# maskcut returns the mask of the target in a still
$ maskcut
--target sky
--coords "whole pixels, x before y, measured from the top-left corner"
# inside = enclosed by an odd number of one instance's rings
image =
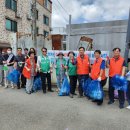
[[[65,27],[67,23],[68,25],[69,19],[69,14],[73,15],[72,16],[72,24],[86,23],[93,22],[107,21],[116,20],[128,19],[130,4],[130,0],[52,0],[53,3],[52,8],[52,27]]]

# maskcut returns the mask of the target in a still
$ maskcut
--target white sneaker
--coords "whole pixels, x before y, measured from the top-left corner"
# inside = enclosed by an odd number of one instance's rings
[[[5,89],[9,87],[7,86],[4,87]]]
[[[10,87],[13,89],[16,87],[14,86]]]
[[[125,108],[130,109],[130,105]]]

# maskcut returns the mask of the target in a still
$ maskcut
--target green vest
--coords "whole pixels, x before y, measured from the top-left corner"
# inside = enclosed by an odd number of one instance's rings
[[[68,62],[68,66],[67,64],[68,68],[68,72],[69,76],[73,76],[77,75],[77,66],[72,64],[72,63],[69,58]]]
[[[46,56],[46,59],[42,54],[41,58],[40,69],[41,67],[41,72],[46,72],[50,71],[50,61],[48,56]]]
[[[66,65],[66,60],[64,58],[61,60],[58,58],[56,62],[56,75],[59,75],[61,72],[62,71],[62,73],[65,73],[66,69],[65,69],[64,68],[62,69],[61,65],[63,64],[65,66]],[[61,62],[62,61],[62,62]],[[61,69],[62,69],[62,70]]]

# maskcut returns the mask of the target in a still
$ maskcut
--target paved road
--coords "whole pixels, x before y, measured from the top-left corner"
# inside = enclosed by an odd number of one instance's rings
[[[130,130],[130,111],[126,109],[120,110],[118,107],[118,102],[110,106],[107,105],[107,100],[105,100],[104,105],[100,107],[89,101],[85,98],[80,99],[76,97],[75,96],[72,100],[68,97],[58,97],[56,93],[48,93],[44,96],[41,91],[34,94],[28,95],[23,91],[25,90],[16,90],[18,89],[12,90],[11,88],[7,89],[0,88],[0,130]]]

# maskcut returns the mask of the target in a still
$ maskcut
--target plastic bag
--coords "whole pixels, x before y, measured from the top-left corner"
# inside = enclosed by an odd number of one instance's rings
[[[91,79],[89,77],[85,82],[84,84],[83,82],[82,88],[83,86],[83,91],[85,96],[89,96],[89,87],[88,87],[91,82]]]
[[[89,87],[89,94],[88,94],[90,98],[91,98],[95,100],[102,100],[104,96],[104,93],[99,81],[95,80],[92,80],[88,87]]]
[[[126,92],[127,90],[127,82],[126,78],[119,75],[115,75],[112,79],[112,85],[115,89],[116,90],[121,90]]]
[[[15,69],[16,70],[14,70],[10,73],[7,75],[7,80],[8,80],[16,84],[19,82],[20,74],[20,72]]]
[[[36,77],[35,81],[34,79],[33,87],[32,88],[34,92],[38,92],[37,91],[42,89],[42,84],[41,77]]]
[[[60,90],[59,95],[60,96],[68,96],[70,92],[70,86],[68,81],[68,77],[67,79],[66,75],[63,81],[63,83]]]

